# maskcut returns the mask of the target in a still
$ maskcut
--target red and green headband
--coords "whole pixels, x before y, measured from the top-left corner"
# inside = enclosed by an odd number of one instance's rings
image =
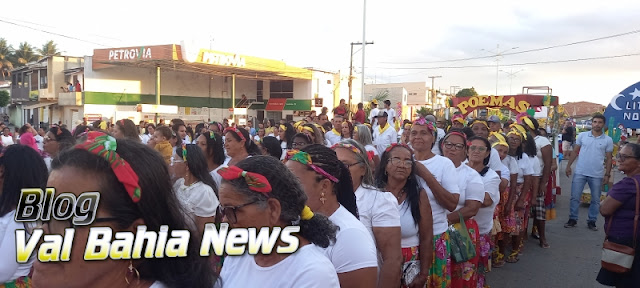
[[[229,127],[225,129],[224,128],[223,134],[226,134],[228,132],[233,132],[239,136],[241,140],[247,141],[246,140],[246,139],[239,129],[238,129],[234,127]]]
[[[401,147],[406,148],[412,155],[413,153],[413,152],[412,148],[405,144],[399,143],[393,143],[386,148],[385,152],[389,152],[396,147]]]
[[[243,170],[236,166],[227,167],[221,168],[218,172],[225,180],[229,181],[237,179],[241,177],[244,178],[250,190],[266,195],[272,191],[272,187],[266,177],[260,174]]]
[[[291,150],[287,152],[286,159],[298,162],[307,166],[313,169],[317,173],[337,184],[339,181],[337,178],[327,172],[323,169],[312,163],[311,156],[307,152],[296,150]]]
[[[129,163],[118,155],[117,151],[117,143],[116,139],[102,132],[92,131],[87,133],[87,140],[83,143],[79,144],[74,147],[77,149],[84,149],[107,160],[110,164],[111,168],[119,181],[125,188],[134,203],[139,202],[141,197],[141,189],[139,185],[139,180],[138,176]]]

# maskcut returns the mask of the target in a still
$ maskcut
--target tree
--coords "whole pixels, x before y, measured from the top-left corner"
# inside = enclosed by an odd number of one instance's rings
[[[58,51],[57,47],[57,43],[56,45],[53,40],[51,40],[43,44],[41,49],[37,49],[37,51],[40,55],[44,57],[49,56],[59,56],[62,54]]]
[[[478,94],[473,87],[471,88],[466,88],[459,91],[456,95],[456,97],[471,97],[478,96]]]
[[[0,107],[5,107],[9,104],[10,100],[10,96],[8,91],[4,90],[0,90]]]
[[[378,107],[381,107],[383,101],[387,99],[389,96],[389,91],[386,89],[382,90],[379,90],[371,101],[375,100],[373,99],[377,100],[378,104]],[[369,106],[365,106],[364,110],[366,115],[369,115],[372,109],[371,105],[367,105]]]
[[[419,108],[421,109],[416,110],[416,114],[420,115],[422,117],[426,117],[428,115],[433,115],[433,109],[423,106]]]
[[[5,80],[7,79],[4,77],[10,76],[10,72],[13,68],[13,64],[10,60],[10,57],[13,49],[10,44],[9,46],[7,43],[6,39],[2,38],[0,38],[0,74],[2,75],[2,79]]]
[[[30,62],[38,60],[38,55],[34,52],[34,48],[26,42],[22,42],[14,52],[12,56],[13,60],[14,66],[23,66]]]

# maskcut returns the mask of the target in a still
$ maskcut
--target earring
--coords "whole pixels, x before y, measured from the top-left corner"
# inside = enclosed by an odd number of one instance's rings
[[[320,201],[323,203],[321,204],[325,204],[326,199],[325,196],[324,198],[325,194],[323,191],[321,194]]]
[[[132,265],[132,260],[130,260],[130,264],[129,265],[126,273],[125,274],[125,280],[128,285],[132,284],[131,283],[131,281],[129,279],[130,276],[135,276],[136,284],[138,284],[140,279],[140,275],[138,270]]]

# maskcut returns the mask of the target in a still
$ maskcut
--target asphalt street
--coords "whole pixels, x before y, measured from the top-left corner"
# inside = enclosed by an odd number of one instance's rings
[[[530,237],[525,244],[523,254],[518,262],[513,264],[507,263],[502,267],[493,269],[487,276],[487,281],[491,288],[535,288],[558,287],[566,288],[607,287],[600,284],[595,280],[600,268],[600,261],[602,244],[605,236],[604,229],[604,218],[599,215],[597,222],[598,231],[588,230],[586,221],[588,212],[588,206],[582,205],[579,212],[578,226],[574,228],[564,228],[564,224],[568,221],[571,184],[571,180],[563,174],[568,161],[564,160],[560,166],[560,185],[562,189],[562,194],[557,196],[556,209],[557,213],[556,219],[547,221],[546,226],[547,241],[551,247],[547,250],[540,247],[537,240]],[[624,175],[617,171],[611,171],[614,176],[614,183],[622,179]],[[588,184],[584,190],[588,190]]]

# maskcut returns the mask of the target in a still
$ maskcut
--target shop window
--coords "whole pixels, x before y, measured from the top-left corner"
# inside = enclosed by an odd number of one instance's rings
[[[271,81],[270,84],[270,98],[293,98],[293,80],[287,80],[283,81]]]

